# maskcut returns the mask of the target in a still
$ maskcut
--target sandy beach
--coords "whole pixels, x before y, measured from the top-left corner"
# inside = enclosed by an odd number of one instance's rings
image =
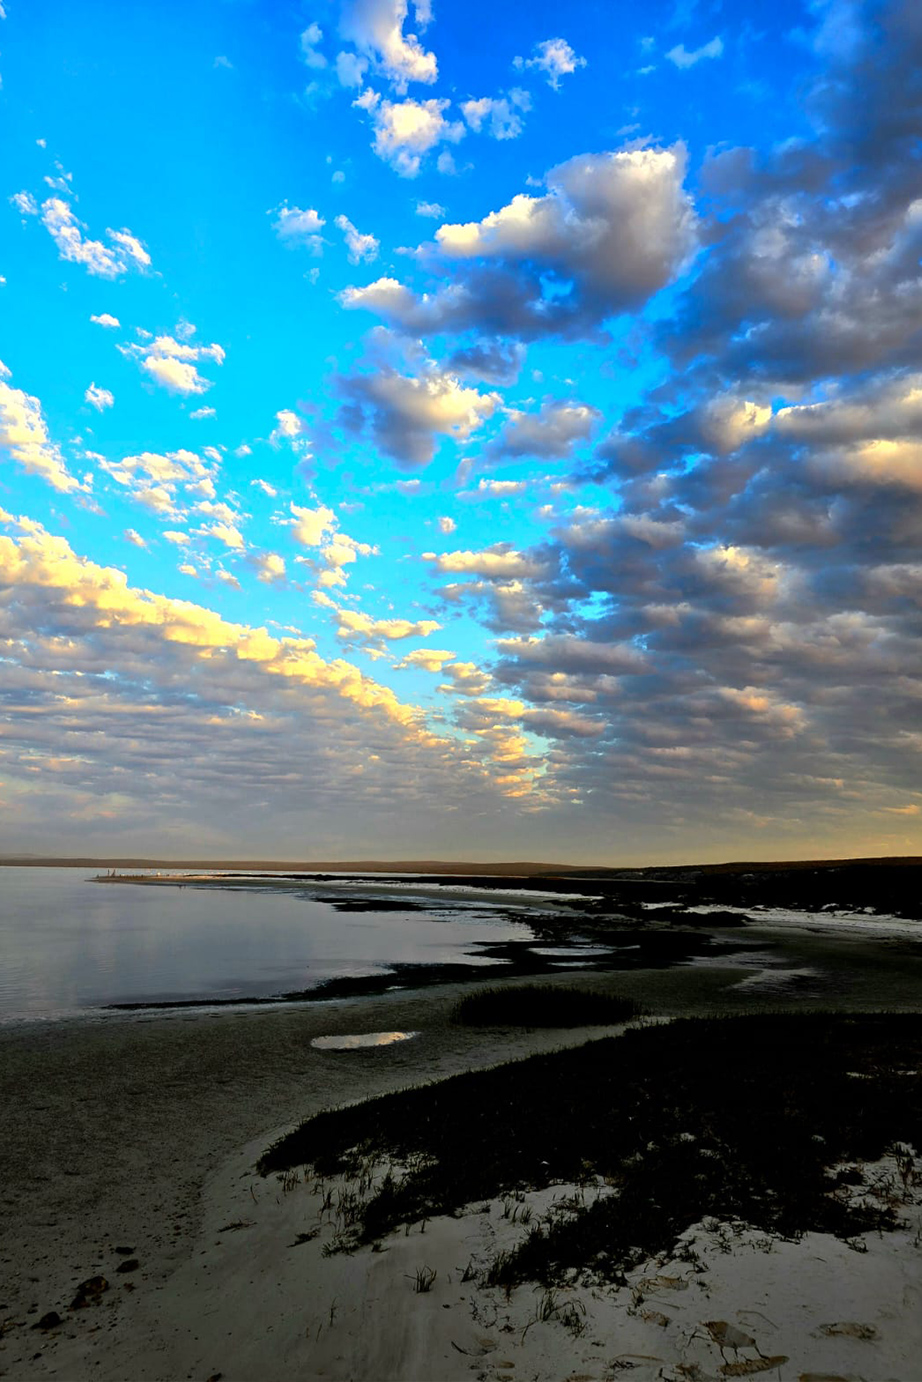
[[[1,1032],[4,1216],[1,1370],[9,1378],[125,1379],[226,1378],[228,1382],[283,1376],[410,1382],[464,1377],[605,1378],[630,1370],[633,1377],[701,1378],[745,1375],[762,1370],[761,1356],[791,1360],[774,1366],[780,1379],[823,1376],[913,1382],[911,1358],[922,1353],[922,1294],[917,1207],[907,1201],[905,1231],[871,1238],[864,1253],[831,1238],[757,1246],[740,1226],[698,1225],[696,1267],[651,1261],[618,1291],[583,1286],[558,1293],[549,1319],[535,1320],[541,1297],[529,1287],[485,1292],[462,1280],[465,1264],[502,1245],[510,1226],[499,1201],[392,1237],[382,1251],[325,1257],[322,1205],[315,1184],[255,1176],[254,1162],[279,1135],[318,1111],[611,1034],[612,1029],[476,1031],[448,1021],[461,987],[445,986],[422,992],[270,1010],[202,1012],[22,1026]],[[754,1002],[745,970],[687,968],[651,974],[566,977],[591,989],[656,993],[659,1011],[723,1011]],[[320,1051],[309,1044],[319,1034],[374,1031],[417,1031],[413,1039],[369,1050]],[[437,1288],[417,1294],[413,1275],[422,1267],[437,1272]],[[73,1309],[81,1284],[101,1275],[107,1286]],[[539,1193],[533,1209],[575,1191],[557,1185]],[[720,1343],[709,1328],[717,1320],[732,1330]],[[758,1346],[725,1345],[735,1330]],[[49,1329],[35,1328],[51,1311],[62,1321]],[[318,1235],[295,1246],[298,1235],[318,1227]]]

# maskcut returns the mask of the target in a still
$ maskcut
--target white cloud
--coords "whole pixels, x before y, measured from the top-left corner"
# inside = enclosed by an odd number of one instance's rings
[[[165,540],[177,546],[187,546],[190,542],[190,536],[185,532],[177,530],[165,530],[162,535]]]
[[[0,446],[8,449],[10,455],[27,473],[38,475],[59,492],[68,493],[82,488],[78,479],[69,472],[58,446],[50,440],[39,399],[9,385],[11,371],[0,360]]]
[[[305,421],[290,409],[282,409],[275,414],[276,425],[271,434],[269,440],[272,445],[278,447],[283,441],[287,441],[296,446],[299,439],[305,431]]]
[[[219,344],[197,346],[164,334],[144,343],[118,347],[122,354],[139,362],[141,367],[154,381],[172,392],[184,395],[203,394],[213,383],[200,375],[197,368],[197,362],[211,360],[220,365],[224,363],[225,353]],[[181,334],[188,335],[190,331],[184,330]]]
[[[209,406],[203,406],[192,411],[189,415],[191,420],[199,420],[216,417],[216,409]]]
[[[347,577],[341,568],[355,563],[359,556],[375,555],[379,551],[376,547],[358,541],[339,530],[339,520],[333,510],[323,505],[313,509],[291,503],[290,508],[293,518],[290,524],[293,538],[303,546],[319,549],[317,559],[323,565],[317,581],[321,587],[345,586]],[[315,560],[300,557],[295,560],[314,566]]]
[[[325,56],[316,49],[322,41],[323,33],[317,22],[313,22],[301,33],[300,42],[302,58],[306,66],[312,69],[319,70],[326,68],[328,64]]]
[[[354,53],[344,51],[338,54],[336,60],[336,67],[337,77],[341,85],[345,87],[362,87],[369,64],[368,60]]]
[[[133,266],[143,268],[149,267],[151,263],[150,255],[140,240],[125,229],[119,231],[107,230],[107,234],[121,250],[128,263],[128,267]]]
[[[449,516],[442,516],[437,519],[437,526],[442,534],[448,535],[454,532],[457,527],[455,520]]]
[[[316,257],[322,255],[324,242],[321,232],[326,222],[315,209],[302,209],[283,204],[274,211],[278,218],[273,225],[279,239],[284,242],[303,245]]]
[[[111,391],[102,388],[91,382],[84,394],[85,401],[100,412],[114,405],[114,396]]]
[[[120,328],[120,322],[118,318],[108,313],[103,313],[98,315],[91,315],[90,321],[105,328],[114,329]]]
[[[237,527],[233,524],[219,522],[204,526],[203,532],[208,535],[213,536],[231,550],[244,550],[246,545],[244,538]]]
[[[366,638],[385,639],[391,641],[412,637],[426,637],[442,628],[440,624],[433,620],[412,621],[400,618],[390,618],[376,619],[359,611],[348,609],[341,609],[337,611],[338,626],[337,633],[342,637],[358,636]]]
[[[543,563],[531,555],[516,550],[507,543],[500,543],[480,551],[463,550],[441,554],[426,552],[422,553],[422,560],[433,563],[437,573],[462,573],[482,575],[486,577],[507,578],[540,577],[546,571]]]
[[[342,232],[345,239],[349,261],[354,264],[364,261],[372,261],[377,257],[379,249],[379,241],[371,234],[361,233],[345,215],[338,215],[335,219],[335,224]]]
[[[416,34],[403,32],[408,10],[407,0],[345,0],[340,19],[340,35],[353,44],[378,72],[387,77],[397,91],[404,93],[410,81],[431,84],[437,79],[438,69],[435,55],[423,48]],[[425,28],[429,17],[429,4],[417,3],[414,7],[417,28]]]
[[[418,201],[416,204],[416,214],[421,217],[435,219],[443,219],[446,213],[444,208],[441,204],[429,201]]]
[[[402,670],[418,668],[429,672],[438,674],[442,673],[446,663],[453,663],[456,658],[456,652],[432,648],[423,648],[409,652],[403,657],[400,662],[395,664],[395,670]]]
[[[82,264],[91,275],[107,278],[115,278],[132,269],[142,269],[150,266],[150,256],[141,242],[127,230],[115,231],[107,229],[106,233],[114,247],[105,246],[101,241],[84,238],[83,229],[69,204],[62,199],[56,197],[47,199],[41,206],[41,220],[56,244],[61,259]]]
[[[136,530],[129,528],[124,530],[124,536],[128,542],[135,546],[143,549],[147,549],[147,542]]]
[[[369,88],[354,102],[368,113],[373,123],[374,135],[373,147],[376,154],[391,165],[403,177],[414,177],[419,173],[423,157],[443,141],[458,142],[466,132],[463,123],[446,120],[444,113],[451,103],[446,99],[431,99],[419,101],[410,98],[397,102],[382,98]]]
[[[133,499],[162,517],[176,518],[180,515],[177,503],[180,489],[193,499],[214,491],[213,477],[216,471],[214,466],[209,466],[198,454],[185,450],[167,453],[146,452],[128,456],[117,462],[100,460],[100,468],[118,484],[128,489]]]
[[[707,43],[692,51],[687,51],[683,43],[674,47],[666,53],[666,57],[677,67],[684,70],[693,66],[702,60],[718,58],[723,55],[723,40],[719,35]]]
[[[11,196],[9,200],[14,207],[24,216],[31,216],[38,215],[38,206],[34,197],[26,191],[22,191]]]
[[[531,99],[529,93],[516,87],[506,97],[473,99],[461,103],[461,109],[467,123],[476,133],[485,132],[495,139],[500,141],[517,138],[523,131],[522,113],[531,109]]]
[[[264,494],[271,498],[275,498],[278,494],[278,490],[268,482],[261,478],[257,477],[250,480],[250,484],[257,487],[262,490]]]
[[[317,547],[322,543],[326,535],[338,526],[338,520],[333,510],[322,505],[312,509],[291,503],[290,510],[294,517],[292,525],[292,535],[296,541],[307,547]]]
[[[479,480],[478,487],[479,492],[493,495],[506,496],[523,493],[527,488],[527,481],[514,481],[483,478]]]
[[[261,582],[269,584],[284,580],[286,575],[286,569],[284,560],[279,554],[270,552],[254,556],[253,561],[257,571],[257,579]]]
[[[534,69],[544,72],[549,85],[555,90],[559,90],[561,76],[570,74],[587,65],[586,59],[577,55],[567,41],[561,38],[552,38],[536,45],[531,58],[516,57],[512,63],[517,70]]]

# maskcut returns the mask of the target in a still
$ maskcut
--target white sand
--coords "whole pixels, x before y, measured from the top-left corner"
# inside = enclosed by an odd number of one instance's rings
[[[12,1236],[4,1235],[4,1315],[17,1321],[3,1339],[0,1368],[9,1379],[55,1376],[74,1382],[170,1382],[184,1378],[252,1382],[292,1378],[334,1382],[497,1382],[501,1377],[543,1382],[610,1382],[619,1377],[687,1382],[762,1374],[789,1382],[918,1382],[922,1373],[922,1191],[903,1180],[892,1158],[867,1171],[879,1195],[898,1201],[905,1228],[851,1246],[813,1233],[794,1245],[732,1225],[695,1225],[672,1258],[647,1262],[619,1289],[575,1279],[550,1298],[526,1285],[507,1295],[461,1279],[469,1262],[477,1266],[522,1235],[522,1207],[537,1217],[572,1194],[610,1193],[606,1187],[551,1187],[519,1203],[497,1201],[390,1236],[381,1250],[325,1257],[339,1185],[325,1214],[320,1186],[253,1175],[254,1160],[279,1133],[321,1107],[586,1038],[587,1032],[497,1035],[447,1027],[444,993],[278,1013],[133,1023],[133,1034],[72,1032],[46,1038],[44,1087],[36,1095],[31,1184],[12,1185],[4,1198]],[[311,1037],[336,1030],[415,1030],[419,1037],[373,1050],[312,1051]],[[76,1283],[101,1271],[110,1283],[96,1306],[67,1311]],[[117,1274],[115,1245],[134,1247],[140,1268]],[[48,1333],[28,1327],[50,1308],[59,1310],[65,1323]],[[106,1057],[92,1095],[70,1082]],[[73,1176],[51,1175],[54,1158],[64,1162],[71,1147]],[[415,1291],[417,1272],[436,1271],[430,1291]],[[12,1298],[13,1270],[25,1289]],[[231,1083],[214,1086],[222,1069]]]

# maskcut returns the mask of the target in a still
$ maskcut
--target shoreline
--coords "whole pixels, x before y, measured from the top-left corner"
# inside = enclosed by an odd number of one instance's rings
[[[62,1376],[73,1382],[93,1377],[122,1382],[128,1355],[134,1376],[173,1382],[174,1372],[159,1374],[142,1360],[179,1310],[193,1338],[198,1329],[188,1310],[217,1308],[198,1263],[211,1263],[215,1253],[231,1262],[230,1235],[215,1233],[213,1187],[250,1193],[240,1175],[275,1138],[314,1112],[544,1052],[576,1046],[613,1029],[478,1030],[450,1024],[451,1007],[472,986],[467,983],[285,1007],[120,1014],[0,1027],[0,1175],[5,1191],[0,1321],[17,1321],[0,1337],[0,1369],[13,1378]],[[743,990],[739,984],[759,970],[742,964],[612,972],[565,972],[541,982],[633,997],[657,1016],[797,1009],[805,1002],[795,988]],[[831,1009],[922,1008],[899,953],[869,972],[863,943],[838,948],[850,995],[830,990],[806,1001]],[[319,1035],[382,1030],[415,1031],[415,1039],[377,1048],[344,1052],[317,1051],[309,1043]],[[101,1273],[111,1285],[98,1310],[67,1311],[79,1284]],[[47,1334],[31,1327],[49,1311],[58,1311],[65,1323]],[[821,936],[802,939],[811,953],[835,950]],[[482,974],[487,985],[513,986],[530,980]],[[195,1279],[191,1305],[175,1296]],[[138,1260],[136,1272],[118,1274],[123,1260]],[[266,1247],[266,1271],[279,1244]],[[120,1258],[118,1247],[132,1248],[132,1259]],[[896,981],[907,987],[894,1003]]]

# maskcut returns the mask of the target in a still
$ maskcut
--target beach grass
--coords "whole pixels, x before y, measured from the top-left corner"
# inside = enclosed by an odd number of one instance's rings
[[[500,986],[478,990],[463,997],[452,1011],[452,1021],[460,1025],[496,1027],[554,1027],[567,1028],[595,1025],[612,1025],[628,1021],[643,1014],[643,1009],[630,998],[568,986],[555,986],[547,984],[528,984]]]
[[[553,1213],[528,1224],[514,1248],[498,1256],[486,1272],[488,1284],[510,1286],[525,1279],[553,1286],[574,1266],[613,1280],[652,1254],[670,1250],[689,1226],[710,1217],[793,1238],[811,1229],[850,1239],[867,1230],[892,1228],[898,1219],[898,1198],[869,1202],[847,1192],[857,1173],[847,1169],[902,1144],[922,1147],[922,1017],[912,1014],[805,1013],[683,1019],[378,1098],[313,1117],[265,1152],[257,1168],[265,1175],[305,1165],[315,1176],[359,1176],[364,1189],[337,1241],[340,1250],[379,1240],[395,1229],[479,1202],[561,1183],[581,1188]]]

